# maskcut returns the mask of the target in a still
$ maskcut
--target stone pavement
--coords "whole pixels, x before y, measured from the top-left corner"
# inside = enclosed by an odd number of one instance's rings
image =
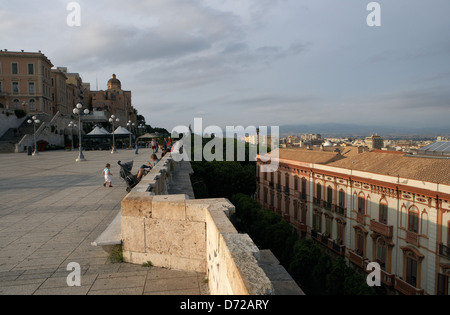
[[[116,155],[111,155],[109,151],[90,151],[84,152],[87,162],[75,163],[78,152],[43,152],[38,156],[29,156],[25,154],[0,154],[0,295],[26,295],[85,294],[120,295],[130,294],[137,295],[208,295],[208,286],[205,280],[206,274],[170,270],[119,263],[111,263],[108,255],[99,247],[94,247],[90,244],[103,232],[120,210],[121,202],[126,195],[126,184],[120,177],[118,160],[125,162],[134,160],[133,172],[137,172],[138,167],[150,159],[151,149],[140,149],[139,155],[135,155],[133,150],[119,150]],[[67,271],[67,265],[73,261],[81,265],[81,287],[69,287],[66,280],[72,270]],[[112,165],[113,181],[113,188],[104,188],[102,172],[107,162]]]

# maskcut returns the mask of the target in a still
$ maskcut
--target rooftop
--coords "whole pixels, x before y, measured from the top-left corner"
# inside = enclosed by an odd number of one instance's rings
[[[393,176],[436,183],[440,183],[450,185],[450,159],[440,159],[420,157],[411,155],[394,153],[381,151],[373,151],[359,154],[328,164],[330,166],[367,172]]]

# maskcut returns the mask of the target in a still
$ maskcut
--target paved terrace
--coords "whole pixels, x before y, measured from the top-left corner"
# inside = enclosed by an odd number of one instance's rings
[[[126,195],[126,183],[120,178],[118,160],[127,161],[134,160],[133,172],[137,172],[138,167],[150,159],[151,149],[141,149],[136,157],[133,150],[119,150],[115,156],[106,151],[85,151],[86,162],[76,163],[77,152],[42,152],[40,156],[29,156],[25,154],[0,154],[0,294],[43,295],[64,294],[93,295],[97,294],[132,295],[209,295],[208,286],[204,281],[206,275],[201,273],[176,271],[158,268],[132,265],[124,263],[111,263],[107,254],[99,247],[94,247],[90,244],[104,231],[120,210],[122,200]],[[66,280],[71,270],[67,271],[67,265],[73,261],[81,265],[81,287],[68,287]],[[113,181],[113,188],[104,188],[102,172],[107,162],[112,165]]]

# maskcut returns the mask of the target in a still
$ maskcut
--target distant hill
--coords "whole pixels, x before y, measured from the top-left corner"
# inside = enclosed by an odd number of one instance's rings
[[[427,137],[446,136],[450,135],[450,124],[448,128],[437,128],[432,126],[422,127],[404,127],[390,126],[362,125],[351,124],[329,123],[320,123],[322,124],[302,125],[288,125],[280,126],[280,135],[281,137],[294,134],[316,133],[326,137],[356,137],[369,136],[373,134],[377,134],[381,136],[416,136]]]

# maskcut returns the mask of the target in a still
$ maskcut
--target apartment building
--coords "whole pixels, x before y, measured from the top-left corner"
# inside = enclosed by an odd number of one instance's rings
[[[36,53],[30,52],[12,52],[5,50],[0,50],[0,108],[11,109],[9,110],[22,109],[30,113],[53,115],[52,114],[51,81],[51,69],[53,65],[49,59],[43,54],[40,51]]]
[[[366,271],[369,262],[377,262],[381,268],[381,281],[393,292],[405,294],[449,294],[450,262],[450,159],[417,157],[397,152],[390,152],[378,150],[347,155],[343,152],[328,152],[317,150],[279,149],[279,169],[272,173],[260,173],[262,161],[258,159],[257,188],[256,198],[263,206],[279,213],[306,237],[311,237],[328,251],[347,258],[348,262]]]

